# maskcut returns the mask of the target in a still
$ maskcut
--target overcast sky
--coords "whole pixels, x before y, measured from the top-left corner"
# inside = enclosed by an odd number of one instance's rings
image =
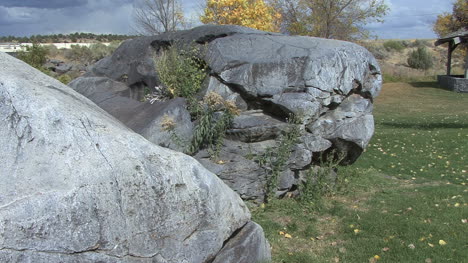
[[[126,34],[133,34],[132,21],[133,0],[0,0],[0,35],[28,36],[35,34],[51,34],[80,32]],[[451,11],[453,0],[386,0],[391,9],[383,24],[377,23],[369,24],[368,28],[380,39],[398,38],[402,39],[423,38],[436,38],[432,30],[432,26],[438,14]],[[180,0],[187,16],[192,17],[192,21],[196,21],[197,8],[200,0]]]

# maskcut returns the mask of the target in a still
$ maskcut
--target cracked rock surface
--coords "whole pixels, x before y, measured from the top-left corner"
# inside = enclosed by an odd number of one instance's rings
[[[298,178],[301,172],[319,164],[320,154],[333,152],[344,157],[342,164],[351,164],[357,159],[369,142],[374,130],[372,103],[380,91],[382,82],[381,73],[376,60],[365,48],[349,42],[300,36],[288,36],[260,31],[237,26],[204,25],[190,30],[128,40],[111,56],[100,61],[94,65],[92,71],[82,78],[102,77],[128,85],[129,93],[140,87],[152,88],[161,84],[157,77],[158,70],[151,59],[156,52],[170,45],[191,45],[202,51],[200,58],[206,62],[210,71],[205,87],[198,96],[213,91],[234,102],[242,112],[234,121],[234,126],[227,132],[228,140],[220,151],[224,164],[213,163],[205,154],[196,154],[197,159],[221,178],[245,199],[262,201],[265,194],[263,190],[270,172],[246,155],[261,155],[266,151],[258,145],[271,145],[269,141],[278,139],[288,125],[286,120],[292,113],[300,119],[301,137],[284,172],[287,178]],[[79,78],[70,85],[79,92],[88,89]],[[280,190],[297,189],[298,180],[282,180],[290,182],[288,187],[283,182]],[[233,147],[236,142],[241,148],[250,150],[237,152]],[[99,105],[92,97],[96,95],[86,95]],[[120,76],[129,76],[124,81]],[[148,124],[154,120],[147,118]]]
[[[166,262],[170,263],[211,262],[228,241],[236,238],[235,233],[245,233],[244,226],[250,226],[250,213],[239,196],[214,175],[191,157],[153,144],[133,131],[88,99],[66,86],[11,56],[0,51],[0,262]],[[262,240],[262,232],[257,229],[242,244],[248,246],[249,240]],[[254,260],[269,260],[269,247],[262,255]]]

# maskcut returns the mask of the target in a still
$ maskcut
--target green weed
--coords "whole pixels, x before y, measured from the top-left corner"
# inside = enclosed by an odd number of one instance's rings
[[[186,98],[190,101],[193,100],[194,95],[201,89],[203,81],[207,75],[207,67],[204,61],[197,57],[196,51],[188,47],[184,48],[178,48],[176,44],[175,44],[160,52],[155,58],[156,69],[163,86],[168,90],[172,97],[182,97]]]
[[[299,138],[300,134],[300,128],[299,126],[301,118],[297,116],[291,115],[287,120],[290,125],[288,130],[279,136],[277,141],[277,145],[272,149],[267,149],[264,154],[257,157],[256,162],[257,162],[266,169],[269,174],[267,177],[266,188],[266,196],[265,200],[268,202],[275,197],[276,190],[278,185],[278,181],[281,174],[284,170],[291,153]]]
[[[402,41],[390,40],[383,43],[383,47],[388,51],[394,51],[401,52],[405,47],[405,46]]]

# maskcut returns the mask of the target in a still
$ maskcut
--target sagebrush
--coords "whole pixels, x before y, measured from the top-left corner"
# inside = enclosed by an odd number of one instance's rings
[[[184,97],[190,99],[201,89],[203,81],[207,75],[207,68],[203,60],[197,58],[196,50],[188,48],[178,48],[175,44],[162,51],[155,57],[155,62],[158,75],[162,85],[164,86],[172,97]]]
[[[426,70],[432,67],[433,65],[433,61],[432,57],[425,47],[424,46],[420,46],[415,50],[410,53],[407,61],[408,65],[412,68]]]

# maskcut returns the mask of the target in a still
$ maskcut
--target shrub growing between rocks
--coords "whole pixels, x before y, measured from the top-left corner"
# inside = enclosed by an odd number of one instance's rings
[[[160,54],[155,58],[155,62],[158,74],[159,77],[163,85],[173,97],[184,97],[190,100],[202,87],[202,83],[206,76],[206,67],[202,61],[197,58],[193,50],[180,50],[174,45],[160,52]]]
[[[234,116],[240,114],[234,102],[225,100],[218,94],[214,92],[209,92],[200,104],[199,111],[196,117],[198,121],[193,134],[193,139],[189,146],[188,153],[190,154],[194,154],[203,147],[207,147],[209,150],[212,157],[217,157],[225,136],[226,131],[231,125]]]
[[[57,80],[58,80],[63,83],[63,84],[68,85],[68,83],[72,81],[72,77],[71,76],[67,74],[64,74],[59,76],[58,75]]]
[[[217,93],[211,92],[204,96],[203,101],[197,102],[195,95],[202,87],[202,83],[207,75],[205,62],[199,59],[196,55],[195,51],[190,49],[179,49],[174,45],[158,54],[155,59],[156,68],[162,85],[166,92],[170,97],[183,97],[187,99],[190,113],[197,123],[194,130],[192,141],[185,141],[176,134],[174,129],[175,123],[168,125],[171,121],[165,120],[163,128],[171,133],[171,138],[177,143],[184,148],[186,153],[192,155],[204,148],[208,148],[211,156],[216,158],[218,154],[227,130],[231,125],[234,116],[240,114],[234,102],[225,100]]]

